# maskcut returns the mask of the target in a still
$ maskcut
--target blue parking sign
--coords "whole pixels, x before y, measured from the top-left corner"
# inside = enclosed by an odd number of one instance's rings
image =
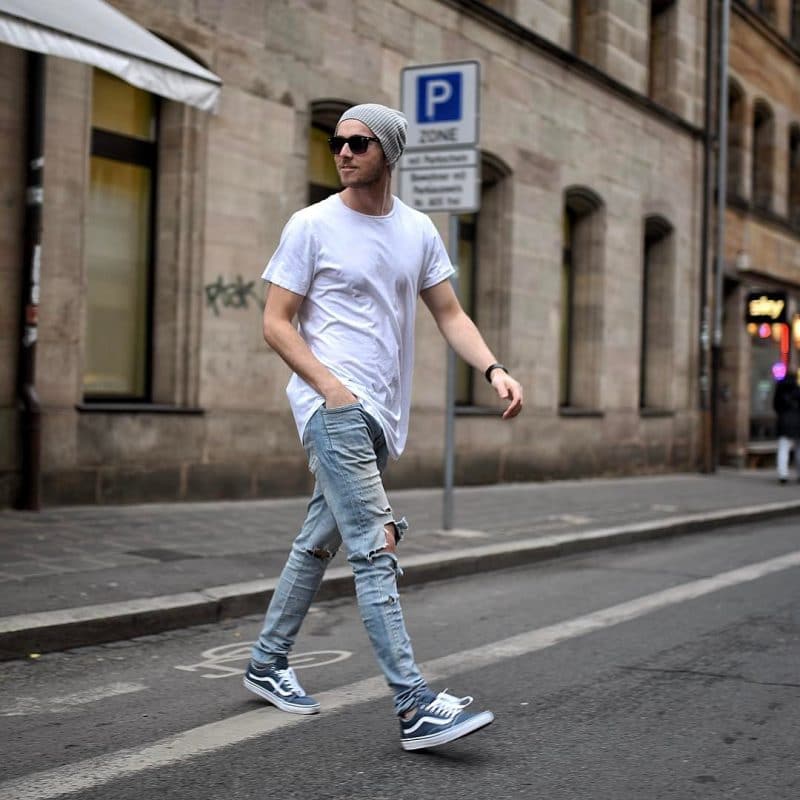
[[[432,74],[418,76],[417,85],[416,122],[423,123],[457,121],[462,118],[462,76],[460,72]]]
[[[410,152],[419,149],[433,149],[457,147],[473,147],[478,145],[478,104],[480,81],[479,61],[470,61],[423,65],[403,68],[401,75],[401,108],[408,121],[407,143],[406,150]]]

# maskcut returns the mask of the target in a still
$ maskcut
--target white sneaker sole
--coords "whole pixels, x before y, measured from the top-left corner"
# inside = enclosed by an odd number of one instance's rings
[[[489,711],[485,711],[471,717],[458,725],[435,734],[411,739],[401,739],[402,748],[407,751],[430,748],[448,743],[473,733],[490,724],[494,721],[494,714]]]
[[[251,681],[245,676],[243,680],[243,685],[250,691],[274,705],[281,710],[290,713],[304,715],[311,715],[320,712],[320,704],[316,703],[313,705],[303,705],[293,704],[284,700],[258,684]]]

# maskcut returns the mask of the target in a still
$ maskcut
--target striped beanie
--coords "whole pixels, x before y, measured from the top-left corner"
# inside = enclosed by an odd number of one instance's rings
[[[383,105],[374,103],[355,105],[343,113],[337,124],[337,128],[342,121],[350,119],[357,120],[366,125],[379,140],[390,168],[393,169],[396,163],[404,151],[406,143],[407,121],[405,116],[401,112]]]

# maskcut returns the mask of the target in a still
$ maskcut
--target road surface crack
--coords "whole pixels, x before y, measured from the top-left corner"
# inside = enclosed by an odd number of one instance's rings
[[[633,671],[668,674],[685,675],[693,677],[714,678],[722,680],[734,680],[754,685],[787,688],[800,688],[800,684],[796,683],[762,681],[739,674],[718,673],[700,670],[684,669],[655,668],[628,666],[623,666],[620,668],[629,671]]]

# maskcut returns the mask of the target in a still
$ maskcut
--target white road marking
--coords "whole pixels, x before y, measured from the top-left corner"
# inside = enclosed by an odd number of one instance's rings
[[[177,665],[173,668],[183,671],[196,672],[205,669],[201,677],[208,679],[216,679],[228,677],[241,677],[245,666],[250,657],[251,645],[239,642],[231,644],[218,646],[205,651],[201,655],[203,660],[195,664],[189,665]],[[292,666],[295,670],[323,666],[347,659],[353,655],[350,651],[324,650],[293,654],[292,659]],[[238,663],[237,667],[225,666],[230,662]]]
[[[588,523],[592,521],[591,517],[581,514],[563,514],[556,518],[564,522],[577,525]]]
[[[275,731],[306,724],[314,724],[314,717],[284,714],[262,708],[172,735],[144,747],[127,749],[27,775],[0,784],[0,796],[5,800],[43,800],[94,787],[153,768],[162,768]],[[433,660],[419,666],[428,681],[434,682],[453,675],[545,649],[564,641],[632,620],[655,611],[763,577],[776,572],[800,566],[800,550],[782,556],[683,584],[559,623]],[[374,677],[316,695],[326,714],[387,696],[387,689],[383,677]]]
[[[453,528],[451,529],[441,529],[436,531],[436,533],[447,536],[465,539],[489,538],[490,534],[483,531],[459,528]]]
[[[58,713],[67,711],[79,706],[104,700],[116,696],[142,691],[148,688],[143,684],[115,683],[108,686],[82,691],[63,696],[29,697],[18,697],[12,706],[0,707],[0,716],[23,716],[44,713]]]

